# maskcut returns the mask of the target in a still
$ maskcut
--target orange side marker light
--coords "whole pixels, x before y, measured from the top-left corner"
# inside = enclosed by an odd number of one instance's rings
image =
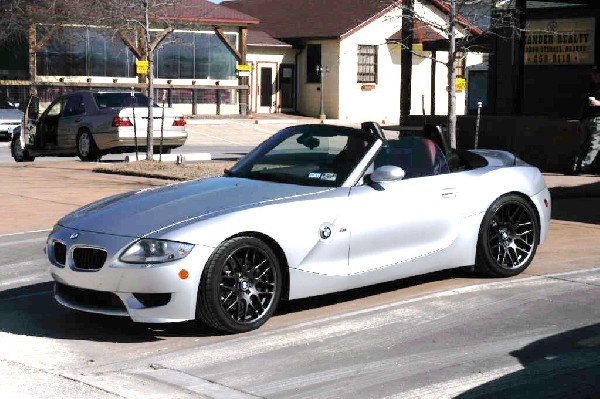
[[[189,277],[189,272],[185,269],[181,269],[178,274],[180,278],[180,279],[185,280]]]

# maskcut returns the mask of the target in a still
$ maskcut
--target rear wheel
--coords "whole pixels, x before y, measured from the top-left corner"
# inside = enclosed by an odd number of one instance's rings
[[[35,157],[29,155],[29,151],[25,148],[22,147],[20,139],[20,135],[14,134],[12,138],[11,145],[11,152],[13,159],[17,162],[30,162],[34,161]]]
[[[78,157],[83,161],[100,161],[101,157],[94,140],[90,132],[86,130],[83,130],[79,132],[76,140],[77,152]]]
[[[273,314],[279,301],[282,289],[282,276],[280,266],[276,256],[272,249],[262,241],[253,237],[238,237],[226,241],[218,247],[209,260],[204,270],[199,288],[196,312],[199,319],[207,325],[222,332],[233,333],[245,332],[256,329],[265,323]]]
[[[530,264],[535,254],[539,240],[539,224],[533,206],[525,199],[517,195],[507,195],[497,199],[487,211],[481,225],[477,247],[477,253],[476,266],[478,271],[491,276],[506,277],[517,275],[526,269]]]

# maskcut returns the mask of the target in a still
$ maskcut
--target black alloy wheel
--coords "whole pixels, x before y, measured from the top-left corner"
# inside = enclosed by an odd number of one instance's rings
[[[539,242],[539,223],[534,208],[525,198],[511,194],[499,198],[492,204],[486,213],[481,226],[477,248],[477,259],[476,263],[478,270],[485,274],[498,277],[507,277],[517,275],[527,268],[533,259]]]
[[[273,250],[264,242],[254,237],[237,237],[224,242],[213,254],[204,270],[198,293],[197,312],[198,318],[210,327],[223,332],[232,333],[246,332],[257,328],[264,324],[273,314],[280,299],[282,288],[282,277],[279,262]]]

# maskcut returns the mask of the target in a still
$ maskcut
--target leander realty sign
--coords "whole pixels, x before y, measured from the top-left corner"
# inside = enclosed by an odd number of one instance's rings
[[[590,65],[594,64],[595,32],[595,18],[575,18],[573,19],[533,20],[527,21],[525,42],[525,65]]]

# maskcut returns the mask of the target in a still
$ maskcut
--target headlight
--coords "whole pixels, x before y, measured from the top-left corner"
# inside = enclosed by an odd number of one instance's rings
[[[144,264],[153,264],[169,262],[184,258],[190,253],[194,245],[186,243],[154,239],[141,239],[134,243],[121,255],[120,260],[125,263]]]

